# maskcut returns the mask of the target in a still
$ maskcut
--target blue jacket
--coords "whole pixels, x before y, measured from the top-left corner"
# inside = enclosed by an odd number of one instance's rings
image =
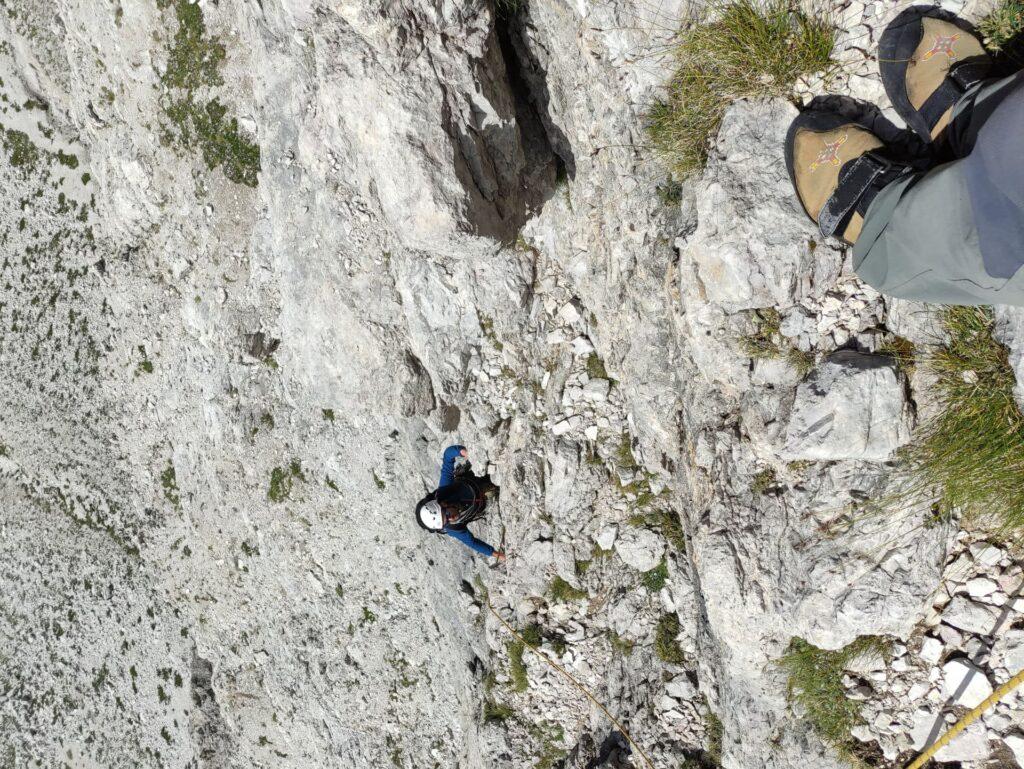
[[[465,448],[460,445],[453,445],[444,450],[439,485],[440,489],[453,483],[455,471],[455,463]],[[468,547],[488,558],[495,552],[493,547],[476,537],[466,529],[458,530],[451,530],[446,527],[442,531],[446,534],[460,541]]]

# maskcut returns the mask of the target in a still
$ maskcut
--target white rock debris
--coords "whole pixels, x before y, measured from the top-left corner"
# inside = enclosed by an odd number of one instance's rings
[[[1013,656],[1018,642],[1024,641],[1024,633],[1015,627],[1024,621],[1024,616],[1009,597],[1021,589],[1022,572],[1002,547],[983,540],[970,541],[962,534],[946,558],[947,564],[933,602],[934,617],[886,664],[887,677],[878,683],[853,677],[847,684],[848,696],[864,701],[864,713],[867,723],[854,735],[864,742],[875,742],[888,758],[903,757],[935,741],[957,717],[985,700],[999,684],[1004,683],[1022,667],[1024,656]],[[938,760],[961,761],[970,766],[984,766],[989,756],[997,754],[1000,741],[1012,752],[1024,717],[1024,705],[1016,694],[1005,699],[939,753]],[[982,597],[970,597],[970,587],[984,582],[996,586]],[[953,624],[974,611],[979,619],[970,631]],[[994,605],[1006,606],[1006,612],[988,613]]]

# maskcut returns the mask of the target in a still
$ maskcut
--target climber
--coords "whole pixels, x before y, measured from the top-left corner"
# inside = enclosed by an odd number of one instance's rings
[[[422,528],[435,533],[444,533],[460,541],[468,547],[487,557],[493,556],[500,562],[505,561],[505,553],[476,538],[466,527],[469,523],[482,517],[485,513],[488,499],[497,493],[497,488],[486,476],[478,477],[470,473],[468,460],[456,468],[456,460],[467,457],[467,451],[463,446],[454,445],[447,448],[443,455],[439,487],[421,500],[416,507],[416,520]]]
[[[883,293],[907,299],[952,304],[1024,304],[1024,138],[1024,72],[993,79],[996,65],[969,24],[935,6],[914,6],[901,12],[880,37],[878,61],[883,84],[895,110],[925,143],[925,151],[905,151],[885,142],[872,130],[872,121],[847,115],[848,110],[806,110],[795,119],[786,138],[786,162],[799,200],[825,237],[834,235],[853,245],[852,265],[859,278]]]

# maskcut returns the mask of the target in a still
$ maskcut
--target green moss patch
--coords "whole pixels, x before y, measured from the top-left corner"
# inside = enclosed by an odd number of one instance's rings
[[[39,149],[31,140],[27,134],[21,131],[10,129],[3,129],[1,139],[4,149],[8,154],[8,158],[11,165],[18,168],[34,169],[37,165],[41,154]]]
[[[208,34],[201,7],[187,0],[158,0],[159,8],[173,8],[178,27],[168,52],[167,67],[161,79],[166,91],[162,101],[165,116],[164,133],[165,143],[175,145],[186,151],[199,151],[209,169],[219,168],[230,181],[252,187],[257,186],[260,167],[260,148],[240,132],[237,118],[228,115],[228,110],[210,90],[224,84],[220,71],[226,56],[225,48],[218,38]]]
[[[287,467],[276,467],[272,470],[267,497],[273,502],[278,503],[283,501],[290,496],[295,480],[305,481],[300,462],[293,459]]]
[[[581,600],[587,598],[587,594],[583,591],[576,588],[558,575],[552,581],[547,592],[555,603],[563,603]]]
[[[654,568],[642,574],[641,581],[645,588],[653,593],[657,593],[664,587],[668,579],[668,569],[666,560],[662,558],[662,561]]]
[[[169,459],[167,465],[161,473],[160,478],[165,498],[176,507],[180,507],[180,499],[179,490],[176,481],[176,472],[172,462]]]

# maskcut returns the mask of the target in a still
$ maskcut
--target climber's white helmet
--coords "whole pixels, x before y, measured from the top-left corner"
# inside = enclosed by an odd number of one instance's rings
[[[419,511],[419,518],[422,525],[427,529],[434,531],[440,531],[444,526],[442,508],[440,504],[437,500],[432,500],[422,505]]]

